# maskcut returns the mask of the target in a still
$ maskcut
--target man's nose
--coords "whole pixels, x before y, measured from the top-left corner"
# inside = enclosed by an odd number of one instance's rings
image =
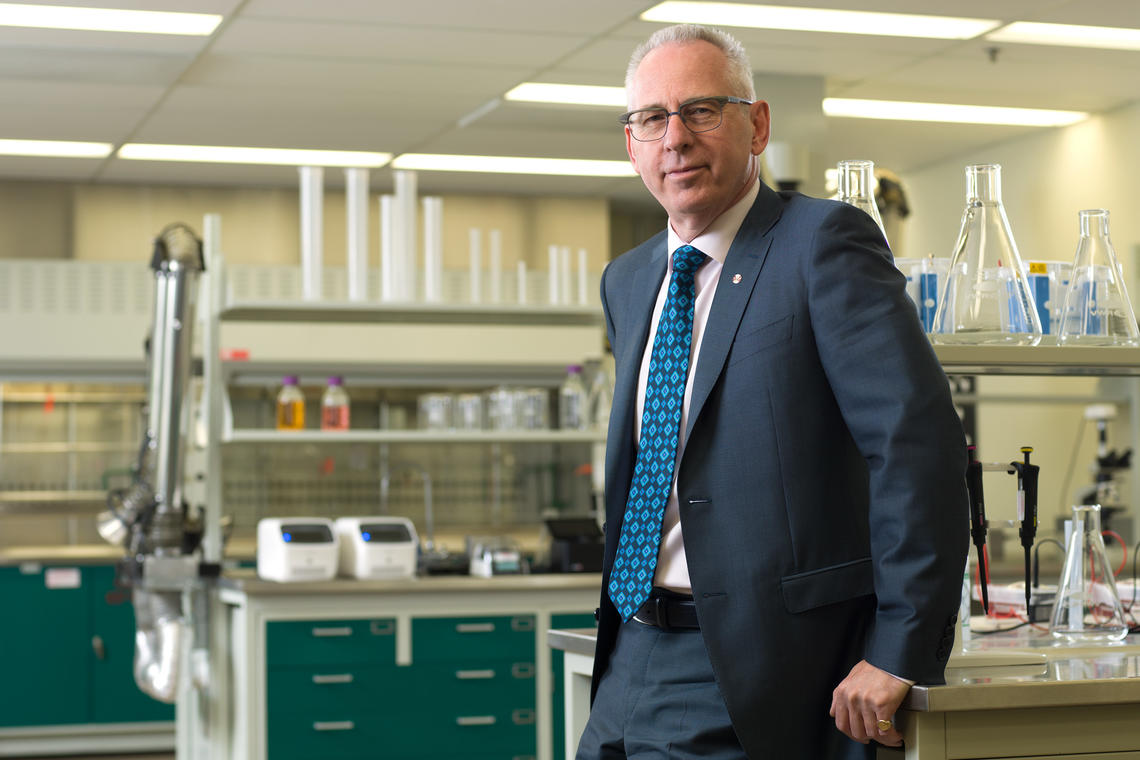
[[[692,133],[681,118],[679,113],[672,113],[667,116],[667,124],[666,131],[662,139],[666,148],[674,148],[686,145],[691,141]]]

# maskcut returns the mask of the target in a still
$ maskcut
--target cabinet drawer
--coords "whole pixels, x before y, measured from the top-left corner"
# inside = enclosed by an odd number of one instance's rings
[[[483,709],[451,710],[434,708],[417,712],[407,712],[392,716],[398,719],[398,729],[384,732],[386,755],[401,757],[466,758],[474,751],[500,757],[535,755],[537,745],[534,708],[493,708],[485,705]]]
[[[370,722],[366,720],[355,720],[336,714],[332,711],[325,711],[318,715],[307,713],[287,715],[270,721],[267,740],[268,752],[267,756],[273,760],[311,760],[315,758],[345,760],[362,760],[379,757],[379,736]]]
[[[368,619],[364,620],[281,621],[268,621],[266,634],[267,646],[266,661],[268,665],[348,664],[353,663],[376,664],[395,664],[395,619]]]
[[[535,649],[535,616],[531,615],[513,616],[449,618],[416,618],[412,620],[413,660],[417,663],[460,661],[474,663],[483,658],[490,660],[533,661]]]
[[[436,663],[415,666],[415,683],[411,687],[411,693],[424,704],[430,704],[433,709],[457,711],[484,710],[499,708],[534,708],[536,698],[535,665],[529,662],[485,661],[476,666]]]
[[[400,709],[407,704],[409,692],[420,679],[410,668],[400,668],[390,665],[372,666],[352,665],[339,667],[331,666],[270,667],[267,674],[267,707],[271,722],[285,713],[311,713],[329,711],[349,718],[374,719],[378,710]]]

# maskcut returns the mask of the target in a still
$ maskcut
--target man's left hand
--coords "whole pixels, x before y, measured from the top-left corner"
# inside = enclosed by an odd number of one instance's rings
[[[878,720],[888,720],[893,722],[895,713],[910,689],[908,683],[870,664],[864,660],[855,665],[847,676],[834,690],[830,713],[840,731],[851,738],[865,744],[872,740],[887,746],[902,746],[902,735],[893,724],[888,731],[881,731],[878,726]]]

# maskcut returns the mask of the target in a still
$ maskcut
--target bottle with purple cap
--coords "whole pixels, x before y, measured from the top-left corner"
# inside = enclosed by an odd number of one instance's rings
[[[327,385],[322,397],[321,408],[321,430],[326,431],[347,431],[349,427],[350,412],[349,407],[349,397],[343,386],[343,378],[339,376],[330,376]]]
[[[294,375],[288,375],[283,378],[283,386],[277,397],[276,412],[277,429],[281,431],[295,431],[304,430],[305,426],[304,414],[305,410],[305,401],[304,396],[298,384],[298,377]]]

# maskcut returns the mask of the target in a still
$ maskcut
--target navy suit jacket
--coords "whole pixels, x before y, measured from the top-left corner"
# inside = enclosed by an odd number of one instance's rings
[[[728,253],[708,319],[693,382],[686,443],[678,474],[679,509],[688,566],[705,645],[737,733],[750,758],[865,758],[867,749],[839,733],[828,714],[832,691],[859,659],[921,683],[940,683],[952,643],[968,540],[965,442],[946,381],[880,231],[867,214],[848,205],[772,190],[763,185]],[[656,295],[667,268],[666,232],[612,261],[602,278],[602,300],[617,369],[606,456],[606,544],[594,683],[595,693],[616,640],[620,619],[605,591],[617,546],[636,454],[634,422],[638,373]]]

